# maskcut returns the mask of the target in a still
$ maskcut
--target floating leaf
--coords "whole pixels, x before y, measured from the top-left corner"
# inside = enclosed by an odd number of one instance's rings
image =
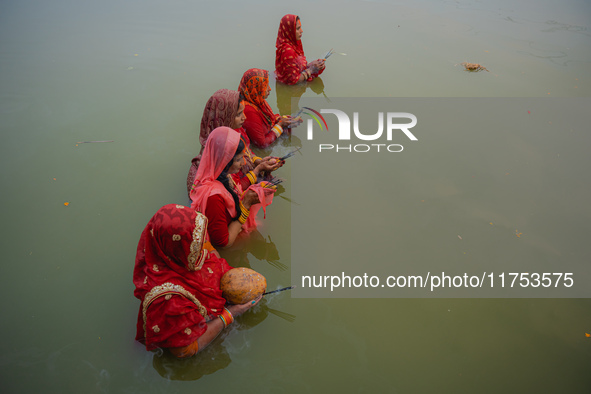
[[[71,203],[68,202],[64,202],[64,206],[67,206]]]
[[[591,334],[587,333],[585,333],[586,338],[587,337],[591,337]]]

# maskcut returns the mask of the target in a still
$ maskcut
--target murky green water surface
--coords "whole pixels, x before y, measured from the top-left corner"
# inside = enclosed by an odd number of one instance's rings
[[[274,45],[279,20],[286,12],[299,14],[303,22],[305,51],[310,60],[332,48],[344,54],[329,58],[320,89],[307,89],[304,96],[353,97],[587,97],[591,94],[590,6],[587,1],[426,1],[260,2],[79,2],[59,0],[6,2],[0,5],[0,91],[2,183],[2,263],[0,373],[4,392],[117,393],[145,392],[188,393],[197,390],[283,392],[396,392],[400,393],[547,392],[587,393],[591,384],[588,368],[591,352],[590,299],[537,300],[435,299],[292,299],[287,291],[270,297],[196,358],[185,362],[147,351],[133,340],[139,301],[133,297],[132,271],[139,234],[153,213],[165,203],[187,204],[185,182],[190,160],[198,150],[198,128],[205,102],[217,88],[236,88],[243,72],[250,67],[274,69]],[[279,175],[286,179],[284,192],[274,202],[258,235],[239,249],[225,253],[231,265],[249,266],[265,275],[271,288],[291,285],[290,232],[290,165]],[[589,234],[589,176],[569,177],[569,166],[556,167],[547,175],[566,179],[579,193],[567,228],[559,216],[546,236],[574,240],[558,252],[562,258],[590,256],[583,236]],[[486,190],[497,182],[508,194],[529,184],[505,182],[501,173],[482,186],[481,202],[486,205]],[[457,64],[465,61],[482,63],[490,72],[466,73]],[[543,161],[528,169],[539,181],[552,164]],[[289,139],[266,151],[279,155],[291,150]],[[476,156],[476,166],[492,173],[492,164]],[[536,140],[539,150],[550,150],[552,141]],[[433,234],[424,237],[424,247],[444,223],[434,223]],[[589,169],[588,158],[569,165]],[[403,223],[411,234],[421,224]],[[76,144],[96,140],[115,140],[111,143]],[[443,182],[431,193],[446,193]],[[274,91],[268,101],[278,109]],[[453,156],[441,167],[454,166]]]

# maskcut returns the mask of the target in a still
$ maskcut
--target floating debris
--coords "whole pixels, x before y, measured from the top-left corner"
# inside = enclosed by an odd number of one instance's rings
[[[477,63],[473,63],[463,62],[464,63],[460,63],[460,65],[464,66],[465,70],[471,72],[485,71],[489,72],[489,70],[485,67]]]
[[[67,206],[71,203],[68,202],[64,202],[64,206]]]

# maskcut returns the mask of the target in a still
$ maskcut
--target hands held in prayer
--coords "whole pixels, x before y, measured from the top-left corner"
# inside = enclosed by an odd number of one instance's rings
[[[283,128],[290,128],[295,127],[302,123],[303,121],[301,117],[292,118],[291,116],[284,116],[279,120],[278,124]]]
[[[226,308],[231,312],[234,317],[241,315],[249,309],[255,306],[262,299],[262,295],[260,295],[260,296],[253,300],[243,304],[231,305],[227,305]]]
[[[317,73],[325,69],[325,59],[318,59],[308,63],[308,68],[311,72],[312,74]]]
[[[259,197],[258,197],[257,193],[252,190],[247,190],[243,195],[242,199],[242,203],[246,209],[250,210],[253,204],[254,205],[258,203],[260,203]]]
[[[284,163],[285,162],[278,159],[280,158],[269,156],[266,157],[261,160],[263,161],[259,161],[255,169],[258,169],[257,173],[258,172],[264,171],[265,172],[271,172],[281,167]]]

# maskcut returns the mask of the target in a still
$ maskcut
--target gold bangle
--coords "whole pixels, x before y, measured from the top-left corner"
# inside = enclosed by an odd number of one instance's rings
[[[250,212],[250,211],[246,209],[242,203],[241,201],[240,203],[240,209],[241,213],[238,219],[238,221],[242,224],[244,224],[247,220],[249,216]]]
[[[257,178],[253,171],[249,171],[246,175],[246,176],[249,180],[251,184],[255,184],[257,182]]]

